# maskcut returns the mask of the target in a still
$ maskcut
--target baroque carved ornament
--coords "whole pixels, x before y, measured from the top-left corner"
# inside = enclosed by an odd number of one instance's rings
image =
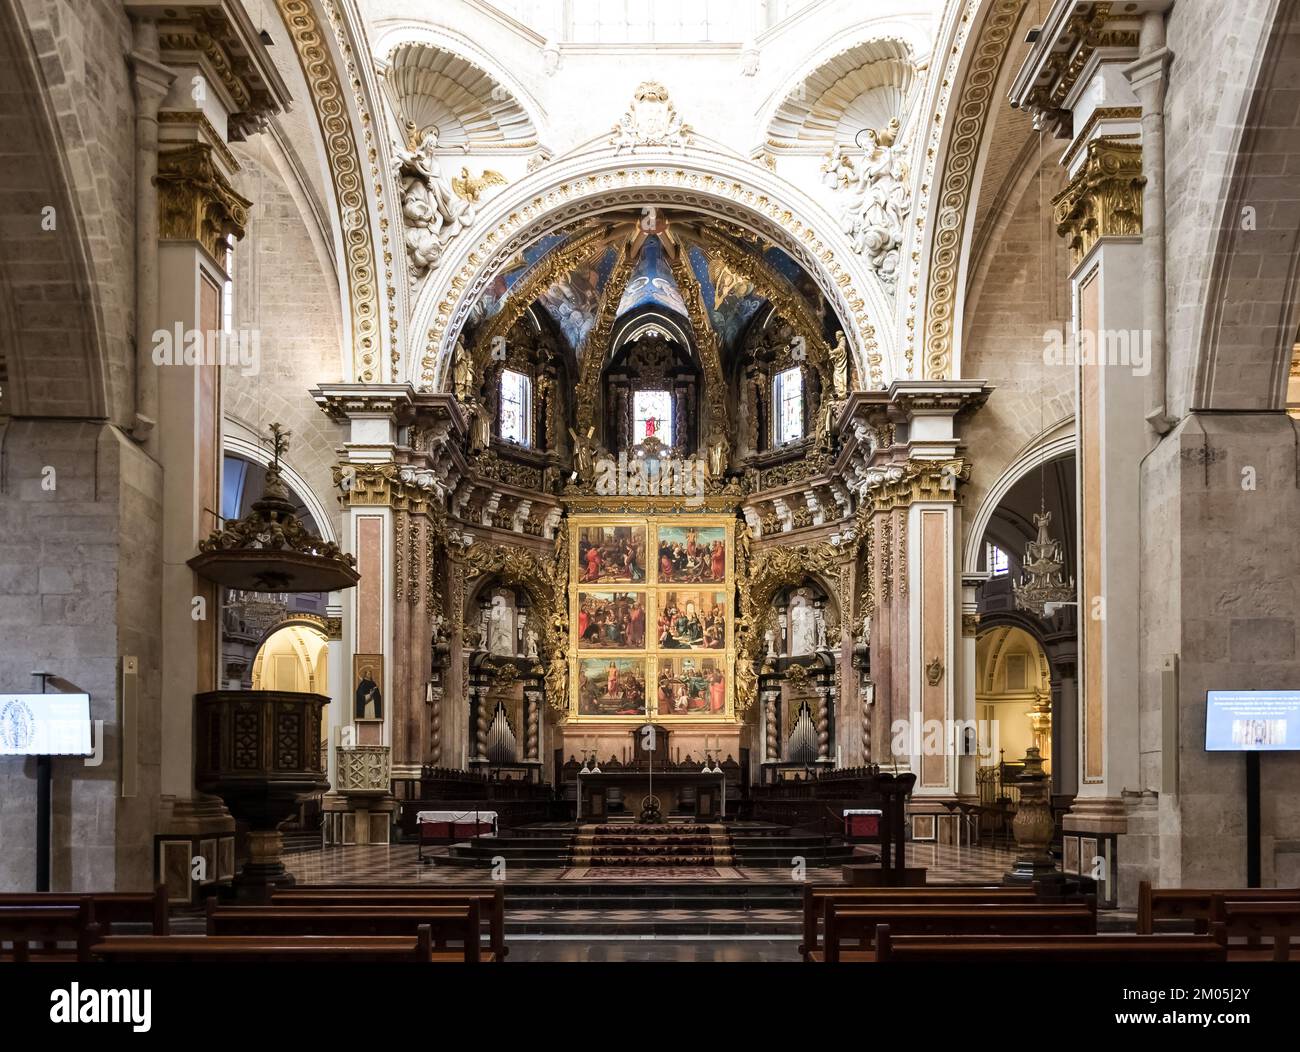
[[[659,82],[647,81],[638,86],[629,109],[614,127],[609,141],[618,153],[634,153],[640,148],[665,148],[671,151],[683,150],[693,143],[692,128],[683,122],[670,99],[667,89]]]
[[[1142,173],[1142,149],[1140,143],[1100,137],[1089,143],[1083,167],[1065,189],[1053,199],[1054,217],[1058,234],[1066,238],[1071,250],[1073,264],[1077,266],[1101,237],[1113,236],[1140,236],[1143,228],[1143,189],[1147,181]]]
[[[159,193],[159,237],[165,240],[197,240],[215,260],[224,261],[228,236],[243,239],[251,203],[233,189],[213,160],[213,148],[205,143],[195,143],[184,148],[159,152],[156,182]]]

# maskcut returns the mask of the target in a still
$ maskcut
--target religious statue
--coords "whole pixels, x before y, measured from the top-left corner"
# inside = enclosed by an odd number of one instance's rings
[[[736,526],[736,544],[741,557],[741,568],[747,570],[750,564],[753,535],[753,531],[747,520],[741,519]]]
[[[584,482],[592,480],[594,473],[595,444],[593,440],[594,426],[588,428],[586,437],[580,437],[572,427],[568,429],[573,441],[573,460],[576,473],[579,479]]]
[[[721,479],[725,473],[730,457],[730,444],[726,435],[719,430],[714,430],[710,436],[710,444],[708,450],[708,461],[710,478]]]
[[[848,186],[855,179],[856,171],[852,161],[843,151],[843,146],[838,142],[824,159],[820,169],[823,174],[823,182],[833,189],[838,190]]]
[[[413,286],[440,262],[445,244],[475,220],[474,204],[459,196],[445,177],[435,154],[438,144],[438,130],[432,127],[421,135],[412,121],[407,121],[407,143],[395,145],[393,167],[398,184],[405,232],[404,239],[410,265],[410,279]]]
[[[475,394],[473,376],[474,372],[472,358],[462,340],[458,339],[456,345],[453,366],[453,392],[457,400],[463,404],[468,404],[473,398]]]
[[[819,406],[816,431],[818,443],[821,447],[828,449],[832,446],[836,405],[828,395],[823,395]]]
[[[827,630],[825,619],[825,614],[823,608],[817,607],[815,610],[814,622],[815,630],[815,650],[819,652],[829,649],[828,645]]]
[[[842,330],[837,330],[835,342],[829,352],[832,369],[832,377],[835,399],[841,399],[847,397],[849,385],[849,361],[846,337]]]
[[[869,647],[871,638],[872,626],[872,617],[870,613],[864,613],[860,619],[857,640],[859,646]]]
[[[485,402],[471,403],[472,407],[471,439],[472,447],[477,453],[489,449],[491,444],[491,415]]]
[[[850,238],[854,252],[867,256],[869,264],[889,289],[893,290],[897,281],[905,218],[911,207],[908,166],[901,156],[901,147],[895,146],[900,124],[895,117],[884,130],[865,129],[860,135],[864,155],[852,178],[840,184],[841,191],[848,196],[841,212],[841,227]],[[844,176],[846,170],[839,168],[834,171],[837,180]]]

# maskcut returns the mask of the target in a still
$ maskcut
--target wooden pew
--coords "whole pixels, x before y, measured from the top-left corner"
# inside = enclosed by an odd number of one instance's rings
[[[0,959],[21,963],[32,961],[86,961],[94,919],[93,904],[88,896],[74,904],[42,905],[0,905]],[[61,951],[53,947],[58,943],[73,943],[76,948],[74,952]],[[50,948],[32,955],[31,943],[48,944]],[[6,944],[11,948],[4,952]]]
[[[876,960],[880,963],[1073,963],[1100,964],[1165,963],[1206,963],[1227,961],[1227,947],[1213,935],[1145,935],[1107,934],[1086,936],[1050,935],[1028,937],[951,935],[893,936],[888,925],[879,925],[876,935]]]
[[[1259,888],[1243,889],[1154,889],[1149,881],[1139,881],[1137,920],[1137,934],[1153,934],[1155,922],[1163,920],[1192,920],[1197,933],[1208,933],[1213,917],[1213,901],[1216,894],[1231,902],[1300,902],[1300,889]]]
[[[803,937],[799,949],[807,960],[810,953],[819,950],[819,921],[823,920],[828,902],[851,904],[903,904],[1032,903],[1039,900],[1033,888],[1010,888],[999,886],[933,886],[902,888],[896,887],[847,887],[841,884],[805,884],[803,898]]]
[[[1229,960],[1270,960],[1270,951],[1255,950],[1254,946],[1262,937],[1272,942],[1271,961],[1285,962],[1290,960],[1291,942],[1293,938],[1300,938],[1300,900],[1270,902],[1260,901],[1235,901],[1236,892],[1232,892],[1233,901],[1226,895],[1214,895],[1212,905],[1212,922],[1222,924],[1228,940],[1235,937],[1247,939],[1248,948],[1234,949],[1229,941]]]
[[[74,906],[88,898],[93,902],[94,920],[110,932],[114,924],[149,924],[154,935],[166,935],[169,930],[168,907],[165,885],[158,885],[153,892],[103,892],[99,893],[45,892],[0,893],[0,906]]]
[[[222,907],[209,900],[206,916],[208,936],[376,936],[413,934],[422,926],[430,928],[434,952],[448,951],[457,943],[465,964],[496,960],[493,951],[481,951],[479,936],[480,924],[478,901],[471,901],[453,905],[377,906],[356,907],[335,905]]]
[[[1092,935],[1096,933],[1096,912],[1086,904],[1060,905],[1049,904],[887,905],[880,906],[844,905],[831,902],[826,910],[825,951],[814,951],[808,958],[813,961],[823,960],[828,963],[873,961],[876,957],[872,944],[877,928],[884,926],[894,935],[995,935],[999,936]]]
[[[155,963],[418,963],[463,961],[465,955],[459,951],[433,952],[430,927],[424,924],[412,935],[385,936],[111,936],[100,939],[92,924],[91,960],[110,962]]]
[[[481,920],[488,926],[489,947],[497,961],[504,961],[509,951],[505,942],[504,917],[504,890],[500,882],[492,885],[380,886],[336,885],[286,888],[275,890],[272,895],[271,906],[308,906],[321,905],[358,907],[365,906],[451,906],[472,901],[478,903]]]

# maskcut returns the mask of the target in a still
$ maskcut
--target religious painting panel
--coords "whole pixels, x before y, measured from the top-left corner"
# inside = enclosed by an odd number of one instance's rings
[[[584,716],[644,716],[646,703],[646,663],[644,658],[583,658],[578,661],[578,714]]]
[[[658,715],[692,717],[723,716],[726,712],[727,679],[723,655],[673,655],[658,658],[656,708]]]
[[[380,654],[354,654],[354,720],[382,720],[384,715],[382,691],[384,679],[384,656]]]
[[[657,530],[657,579],[660,584],[677,583],[723,583],[726,579],[727,564],[726,551],[726,526],[660,525]]]
[[[710,590],[683,590],[669,589],[659,591],[656,616],[655,645],[662,650],[725,650],[727,642],[727,622],[728,598],[726,592]]]
[[[603,525],[599,526],[583,526],[578,530],[576,580],[581,583],[642,583],[646,577],[646,526]]]
[[[580,591],[578,597],[578,610],[576,622],[577,641],[580,649],[618,649],[639,650],[645,648],[647,619],[646,596],[644,592],[600,591]]]

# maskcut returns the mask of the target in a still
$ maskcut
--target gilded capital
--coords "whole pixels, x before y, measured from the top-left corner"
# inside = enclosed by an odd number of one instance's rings
[[[194,143],[183,148],[160,153],[155,181],[159,193],[160,239],[172,241],[198,241],[215,260],[224,261],[227,237],[243,238],[251,203],[235,191],[213,159],[213,148],[205,143]]]
[[[1086,160],[1078,174],[1053,201],[1057,233],[1067,239],[1070,245],[1073,262],[1076,266],[1102,237],[1141,235],[1143,226],[1142,199],[1146,180],[1142,173],[1142,148],[1138,142],[1100,137],[1088,144]]]

